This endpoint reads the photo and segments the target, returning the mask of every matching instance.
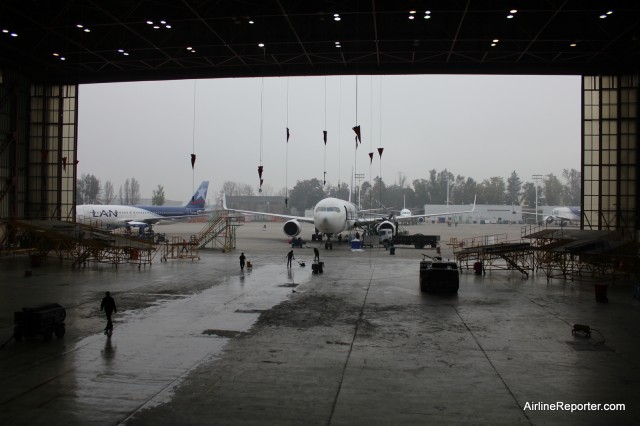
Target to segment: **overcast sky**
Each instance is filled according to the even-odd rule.
[[[324,171],[328,183],[349,182],[354,166],[368,181],[380,174],[387,184],[397,183],[400,171],[410,183],[415,179],[428,178],[429,169],[444,170],[480,181],[496,175],[507,179],[514,169],[524,182],[532,181],[531,175],[552,173],[562,179],[562,169],[580,168],[580,76],[535,76],[403,75],[396,76],[347,76],[197,80],[80,85],[79,99],[78,174],[94,174],[103,183],[109,179],[117,191],[127,178],[134,177],[140,182],[142,198],[150,198],[158,184],[164,186],[166,198],[186,202],[201,180],[210,180],[208,199],[212,202],[226,180],[251,185],[257,190],[259,183],[257,167],[263,164],[263,188],[276,192],[288,185],[290,189],[299,180],[317,178],[322,182]],[[352,126],[361,126],[362,143],[356,151]],[[197,155],[194,171],[190,162],[191,152]],[[323,140],[323,130],[329,131],[326,149]],[[378,147],[385,148],[381,160],[377,152]],[[368,152],[376,152],[371,166]],[[290,128],[290,140],[286,142],[286,127]]]

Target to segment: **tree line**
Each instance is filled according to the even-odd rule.
[[[115,202],[122,205],[134,205],[139,203],[141,197],[140,190],[140,183],[134,178],[127,178],[124,183],[120,187],[116,196],[113,184],[107,180],[102,187],[100,180],[95,176],[91,174],[83,174],[76,182],[76,204],[111,204]],[[158,185],[157,189],[153,191],[152,200],[152,205],[163,205],[165,201],[164,189],[162,185]]]
[[[426,204],[447,204],[447,186],[449,204],[464,205],[472,204],[475,196],[477,204],[518,205],[534,208],[536,204],[536,192],[538,205],[580,205],[581,185],[581,173],[574,169],[563,169],[562,180],[553,174],[544,175],[536,182],[524,182],[514,170],[509,177],[491,177],[480,182],[472,178],[454,174],[446,169],[439,171],[431,169],[427,178],[416,179],[409,183],[408,178],[400,171],[394,184],[387,184],[379,175],[371,181],[365,181],[351,194],[352,202],[360,203],[363,209],[384,208],[396,209],[407,208],[422,208]],[[102,186],[98,178],[90,174],[83,174],[77,181],[77,204],[112,204],[115,200],[119,204],[133,205],[140,202],[140,184],[135,178],[127,178],[116,196],[113,185],[109,180]],[[329,183],[325,185],[316,178],[298,181],[287,193],[285,188],[275,192],[269,185],[264,185],[260,194],[264,196],[277,195],[287,197],[287,206],[302,211],[311,208],[319,201],[328,196],[344,199],[349,199],[349,185],[344,182],[334,186]],[[256,195],[254,187],[247,184],[225,181],[221,189],[227,196],[251,196]],[[165,201],[164,189],[163,185],[157,185],[151,196],[153,205],[163,205]]]
[[[398,173],[398,179],[392,184],[386,184],[382,178],[378,176],[371,181],[364,181],[351,195],[351,201],[360,204],[363,209],[385,208],[398,210],[404,207],[421,209],[426,204],[447,204],[447,187],[449,204],[465,205],[472,204],[475,196],[477,204],[518,205],[533,208],[544,205],[580,205],[581,187],[581,175],[576,169],[563,169],[562,180],[553,174],[543,175],[538,182],[524,182],[514,170],[509,177],[491,177],[478,182],[472,178],[456,175],[446,170],[438,171],[434,169],[429,171],[429,178],[414,179],[410,184],[404,173]],[[311,208],[324,197],[329,196],[344,199],[349,198],[349,186],[345,182],[335,186],[329,184],[325,187],[319,179],[301,180],[286,194],[284,189],[275,194],[288,196],[288,206],[301,211]],[[225,182],[224,188],[241,188],[244,186]],[[247,193],[233,195],[253,195],[252,189]]]

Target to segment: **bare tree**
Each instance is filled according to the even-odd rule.
[[[115,197],[113,184],[109,181],[106,181],[104,185],[103,192],[102,200],[103,204],[109,204],[113,201]]]

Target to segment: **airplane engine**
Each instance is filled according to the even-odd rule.
[[[283,227],[283,230],[285,234],[291,237],[294,237],[299,235],[301,231],[301,227],[298,221],[294,219],[293,219],[286,222]]]
[[[385,220],[377,225],[376,227],[376,231],[380,232],[380,230],[385,229],[390,229],[395,236],[396,232],[396,225],[392,222],[388,220]]]
[[[425,222],[425,218],[424,217],[420,217],[419,219],[418,217],[418,221],[419,223],[423,223]]]
[[[544,221],[548,224],[549,224],[553,223],[555,219],[554,216],[546,216],[544,219]]]

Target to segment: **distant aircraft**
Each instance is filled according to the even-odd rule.
[[[562,227],[566,222],[575,221],[581,221],[581,207],[574,207],[558,207],[553,209],[550,215],[545,217],[544,219],[546,223],[550,224],[555,221],[559,221]]]
[[[393,215],[388,218],[372,217],[366,218],[360,216],[362,212],[352,202],[330,197],[320,200],[313,209],[314,217],[304,217],[280,214],[232,209],[226,207],[226,198],[223,193],[223,209],[244,214],[253,214],[290,219],[283,225],[283,230],[286,235],[291,237],[298,236],[301,231],[301,223],[309,223],[314,225],[317,231],[329,237],[344,231],[350,231],[356,228],[371,226],[378,232],[383,229],[391,229],[395,235],[397,227],[397,220],[412,218],[451,215],[472,212],[475,208],[475,201],[472,209],[462,212],[456,212],[436,213],[398,217],[394,220]]]
[[[176,220],[198,215],[204,211],[205,207],[205,203],[209,181],[203,181],[196,192],[185,206],[169,206],[137,205],[133,206],[125,205],[102,205],[88,204],[76,206],[76,220],[79,222],[100,222],[104,225],[111,228],[130,226],[146,226],[167,220]]]

